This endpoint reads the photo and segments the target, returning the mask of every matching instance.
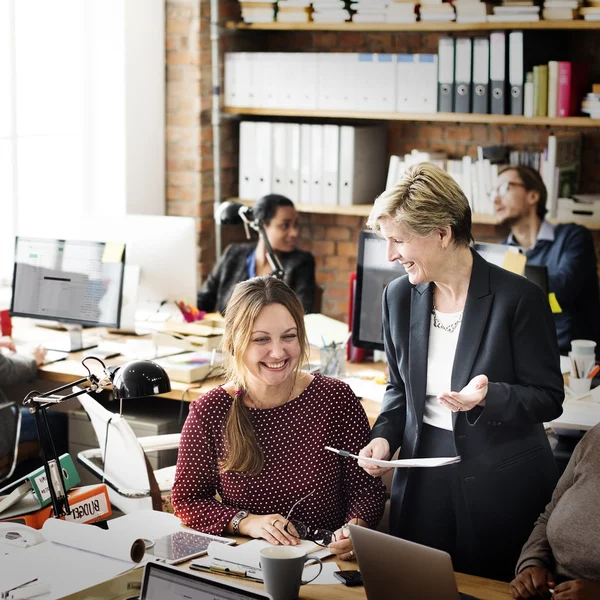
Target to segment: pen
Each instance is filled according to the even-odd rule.
[[[0,599],[6,599],[10,597],[11,593],[17,590],[37,581],[38,581],[38,577],[28,581],[24,583],[9,589],[3,592],[0,592]]]
[[[331,447],[325,447],[326,450],[329,450],[343,457],[350,457],[351,455],[351,453],[345,450],[341,450],[335,449]]]
[[[50,593],[51,589],[50,585],[46,584],[38,584],[19,588],[11,592],[9,596],[8,595],[8,600],[25,600]]]
[[[228,567],[212,564],[208,566],[192,563],[189,569],[206,572],[210,572],[230,576],[237,577],[253,581],[261,582],[264,580],[254,575],[258,575],[255,571],[249,571],[234,569]]]
[[[600,370],[600,365],[595,365],[589,372],[587,376],[588,378],[593,379],[593,378]]]

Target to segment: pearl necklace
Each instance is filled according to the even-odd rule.
[[[433,317],[433,326],[448,332],[453,333],[461,322],[462,321],[463,311],[461,311],[456,321],[446,325],[440,321],[437,315],[437,310],[434,301],[433,303],[432,313]]]

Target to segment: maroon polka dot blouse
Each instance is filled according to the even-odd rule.
[[[376,527],[382,517],[385,501],[385,489],[380,479],[371,477],[351,458],[344,458],[324,449],[329,446],[356,453],[369,442],[369,424],[362,406],[347,384],[318,374],[301,394],[286,404],[272,409],[248,409],[258,442],[264,454],[264,466],[260,474],[255,476],[219,471],[218,464],[224,457],[224,429],[227,415],[233,401],[229,394],[219,386],[193,402],[182,432],[172,496],[175,513],[186,525],[204,532],[220,535],[239,509],[247,509],[253,514],[287,514],[294,503],[313,490],[313,494],[296,507],[292,517],[310,526],[324,528],[334,531],[353,518],[362,518],[372,527]],[[217,492],[221,500],[214,499]]]

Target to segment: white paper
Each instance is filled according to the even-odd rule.
[[[139,562],[143,557],[145,549],[144,542],[126,531],[108,531],[86,524],[73,523],[56,519],[47,519],[42,528],[42,532],[45,538],[51,542],[124,561],[133,562]]]
[[[348,384],[357,397],[374,401],[380,403],[383,401],[383,397],[386,389],[386,385],[378,383],[374,381],[357,377],[345,377],[341,380]]]
[[[386,468],[432,467],[437,467],[457,463],[461,460],[460,456],[452,457],[417,458],[415,459],[383,460],[361,457],[348,453],[347,456],[371,464]],[[324,448],[338,454],[341,452],[340,451],[331,447]]]
[[[153,540],[186,529],[175,515],[168,513],[151,510],[143,510],[127,514],[109,521],[109,532],[116,532],[125,533],[137,538],[143,538]]]
[[[571,361],[569,357],[567,356],[562,356],[561,354],[560,359],[560,363],[561,373],[563,374],[570,373],[571,369]]]
[[[319,584],[324,585],[342,583],[334,577],[333,572],[340,570],[338,566],[335,562],[327,562],[323,564],[323,568],[319,576],[315,580],[310,582],[310,584]],[[302,579],[306,581],[313,578],[319,569],[319,564],[308,564],[304,569]]]
[[[208,555],[212,558],[260,570],[260,552],[263,548],[270,547],[272,544],[264,540],[257,539],[243,544],[238,547],[233,547],[214,542],[210,543],[207,550]],[[297,547],[305,548],[307,555],[317,548],[315,543],[307,541],[302,541]]]
[[[133,563],[93,554],[50,542],[46,542],[27,549],[24,554],[18,553],[4,559],[0,556],[0,588],[7,589],[24,583],[34,578],[39,580],[35,583],[51,585],[51,592],[39,597],[44,600],[60,598],[108,580],[132,568]],[[81,525],[92,529],[91,525]]]

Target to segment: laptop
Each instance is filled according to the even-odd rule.
[[[368,600],[421,600],[428,598],[443,600],[474,599],[474,597],[458,592],[454,571],[450,555],[445,552],[359,526],[349,525],[352,541]]]
[[[164,600],[168,598],[183,598],[191,600],[270,600],[270,596],[238,585],[220,580],[205,578],[188,570],[171,567],[155,562],[150,562],[145,565],[141,592],[139,596],[140,600]]]

